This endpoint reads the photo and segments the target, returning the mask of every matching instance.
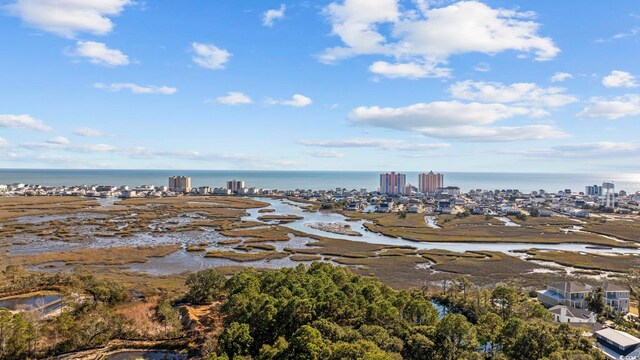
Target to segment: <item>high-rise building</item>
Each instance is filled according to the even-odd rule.
[[[419,183],[418,190],[423,193],[434,193],[438,188],[442,188],[444,185],[444,175],[440,173],[435,173],[431,170],[429,173],[425,173],[419,174],[418,179]]]
[[[401,195],[405,194],[406,190],[406,174],[392,172],[390,173],[385,173],[380,175],[380,192],[384,194],[395,195]]]
[[[179,192],[190,192],[191,190],[191,178],[187,176],[172,176],[170,177],[169,178],[169,189],[170,191]]]
[[[227,182],[227,189],[231,190],[232,193],[237,193],[240,189],[245,187],[245,182],[241,180],[234,180],[236,179],[228,181]]]
[[[603,194],[603,187],[598,185],[594,185],[592,186],[586,186],[585,189],[585,195],[592,196],[602,196]]]
[[[604,190],[605,204],[606,207],[615,207],[615,187],[613,182],[604,182],[602,186]]]

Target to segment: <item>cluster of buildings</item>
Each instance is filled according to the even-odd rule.
[[[410,184],[407,184],[406,174],[393,172],[380,174],[380,180],[379,193],[387,195],[410,195],[415,192],[426,193],[433,193],[444,186],[444,175],[440,173],[434,173],[432,171],[428,173],[422,173],[418,175],[418,187],[416,188]]]
[[[0,185],[0,195],[11,196],[45,196],[49,195],[68,196],[109,197],[165,197],[189,195],[285,196],[296,197],[312,201],[337,203],[345,209],[352,211],[377,212],[442,213],[448,214],[465,213],[476,215],[500,215],[515,216],[520,215],[543,216],[563,215],[581,218],[589,217],[593,212],[635,213],[640,211],[640,192],[628,193],[623,190],[616,192],[613,182],[606,182],[601,185],[586,186],[584,192],[574,192],[570,189],[564,189],[557,192],[548,192],[541,190],[525,193],[515,189],[498,189],[494,190],[474,189],[464,193],[457,186],[444,186],[444,174],[431,172],[417,175],[417,187],[407,183],[407,174],[396,172],[380,174],[379,181],[379,188],[375,191],[339,188],[327,190],[297,189],[289,190],[273,190],[247,186],[243,180],[230,180],[222,187],[199,186],[193,188],[190,176],[172,176],[168,178],[168,186],[141,185],[137,187],[102,185],[64,186],[54,187],[20,184]]]
[[[537,298],[549,311],[555,321],[581,327],[588,334],[592,334],[597,341],[598,348],[610,358],[640,358],[640,339],[626,332],[605,326],[598,322],[598,315],[589,309],[588,300],[598,291],[602,291],[603,304],[607,310],[624,316],[629,313],[630,299],[630,292],[628,288],[616,285],[605,281],[597,284],[587,284],[568,281],[550,284],[545,290],[537,291]]]

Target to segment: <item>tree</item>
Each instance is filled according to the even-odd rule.
[[[588,309],[601,316],[605,311],[604,291],[601,287],[597,287],[592,293],[588,295],[586,299],[587,301],[587,305]]]
[[[466,302],[467,296],[467,290],[471,288],[472,284],[467,277],[463,276],[461,276],[455,279],[455,283],[459,290],[463,292],[463,298]]]
[[[418,333],[412,335],[407,339],[406,344],[402,352],[402,356],[404,359],[413,360],[432,359],[435,353],[435,346],[434,342],[425,335]]]
[[[212,302],[218,298],[226,281],[223,276],[219,275],[215,269],[208,269],[196,272],[188,276],[186,283],[189,289],[186,295],[186,300],[196,304],[207,304]]]
[[[398,215],[399,219],[406,219],[407,215],[407,211],[403,209],[403,210],[398,211]]]
[[[250,328],[248,324],[233,322],[228,326],[220,336],[219,343],[219,348],[221,352],[225,354],[231,359],[233,359],[235,355],[248,355],[253,344],[253,339],[250,334]]]
[[[460,359],[465,352],[475,350],[478,346],[478,344],[475,327],[461,314],[447,314],[443,318],[436,327],[435,334],[435,342],[438,354],[444,359]]]
[[[509,286],[499,285],[492,292],[492,299],[497,306],[499,307],[501,315],[504,321],[511,313],[512,307],[517,300],[517,294],[514,288]]]
[[[502,318],[499,315],[489,312],[482,315],[478,318],[477,327],[478,336],[479,340],[483,346],[486,354],[492,357],[495,355],[497,341],[504,325]]]
[[[325,342],[323,340],[322,336],[318,330],[309,325],[304,325],[297,330],[293,335],[289,344],[287,354],[289,359],[310,360],[317,360],[325,358],[326,346]]]

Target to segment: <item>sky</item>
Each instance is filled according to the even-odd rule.
[[[354,170],[640,173],[640,2],[636,1],[532,0],[528,1],[338,0],[333,1],[167,0],[0,0],[0,168]]]

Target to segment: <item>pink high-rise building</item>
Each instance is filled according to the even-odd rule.
[[[395,195],[401,195],[405,194],[406,190],[406,174],[391,172],[391,173],[380,174],[380,192],[384,194]]]
[[[425,193],[431,193],[435,192],[439,188],[444,187],[444,175],[440,173],[433,173],[433,170],[428,173],[423,173],[418,175],[419,184],[418,188],[420,192]]]

